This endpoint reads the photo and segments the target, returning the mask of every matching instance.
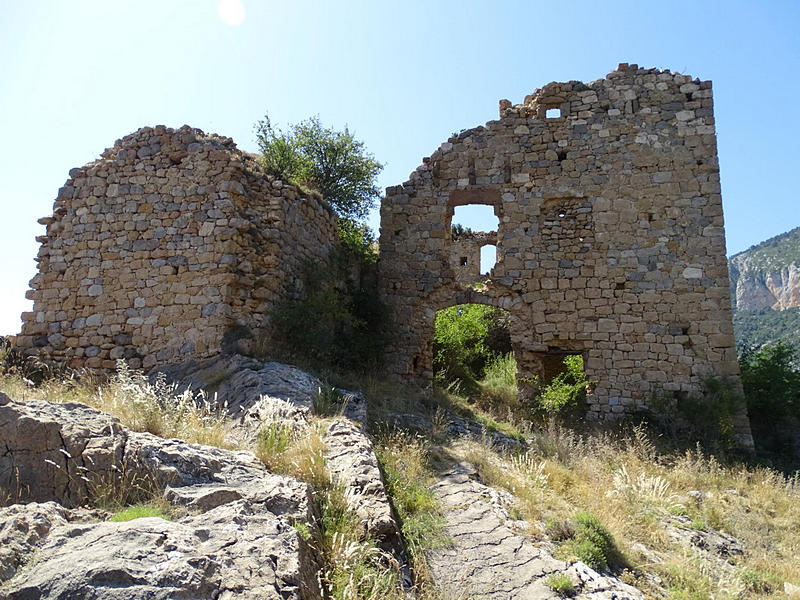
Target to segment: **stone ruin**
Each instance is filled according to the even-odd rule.
[[[39,268],[27,296],[35,301],[32,312],[24,313],[22,332],[15,340],[16,347],[32,349],[45,358],[77,367],[114,369],[116,359],[125,358],[133,368],[146,368],[191,357],[209,357],[256,329],[268,328],[269,314],[281,301],[291,298],[301,290],[304,260],[326,260],[336,238],[336,216],[322,197],[263,175],[252,156],[238,150],[231,139],[209,135],[187,126],[175,130],[161,126],[142,129],[116,142],[99,160],[74,170],[55,200],[54,215],[39,221],[47,226],[47,234],[40,237]]]
[[[379,271],[382,295],[393,314],[395,333],[387,355],[388,375],[424,385],[431,383],[433,323],[437,310],[461,303],[483,303],[508,310],[512,345],[520,378],[551,377],[566,354],[582,354],[588,378],[597,383],[588,398],[591,418],[604,421],[633,413],[662,391],[680,395],[699,393],[710,374],[738,383],[739,373],[732,324],[711,84],[686,75],[623,64],[603,80],[547,84],[516,106],[502,99],[499,119],[451,137],[400,186],[390,187],[382,204]],[[268,330],[271,310],[300,293],[305,260],[326,260],[336,238],[336,217],[322,197],[262,175],[251,156],[236,149],[232,141],[186,127],[175,130],[161,126],[142,129],[120,140],[97,161],[73,171],[57,197],[38,256],[39,272],[31,283],[32,312],[25,313],[16,346],[72,366],[112,369],[118,357],[145,369],[186,358],[210,357],[255,329]],[[450,229],[455,207],[474,204],[491,206],[499,222],[497,231],[454,237]],[[480,247],[495,244],[498,259],[488,275],[480,275]],[[736,429],[746,445],[751,445],[746,415],[742,414]]]
[[[380,270],[382,295],[393,313],[396,333],[386,361],[390,375],[427,384],[432,380],[433,332],[436,311],[458,304],[475,303],[497,306],[509,312],[511,341],[520,378],[551,377],[565,355],[581,354],[588,378],[597,384],[588,396],[590,416],[598,421],[618,418],[646,406],[653,395],[668,392],[679,396],[702,392],[704,380],[711,375],[738,381],[739,374],[732,323],[711,83],[671,72],[623,64],[605,78],[586,84],[576,81],[547,84],[516,105],[501,99],[499,119],[453,136],[420,165],[405,184],[389,188],[381,207]],[[490,205],[499,222],[497,232],[454,238],[451,226],[455,208],[467,205]],[[485,278],[474,266],[480,244],[496,243],[498,261]],[[751,445],[747,418],[742,413],[736,427],[744,443]]]

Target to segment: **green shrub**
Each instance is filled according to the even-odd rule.
[[[516,362],[512,353],[497,356],[490,360],[485,369],[483,378],[479,383],[482,400],[494,406],[513,406],[517,404],[517,395],[518,391],[516,374],[517,368]]]
[[[765,573],[755,569],[747,568],[743,568],[739,573],[739,578],[745,586],[748,591],[758,594],[770,594],[781,587],[781,579],[772,573]]]
[[[261,163],[266,172],[284,180],[316,188],[330,204],[340,217],[353,220],[364,219],[380,195],[377,178],[383,167],[348,130],[338,131],[323,126],[316,116],[289,126],[286,133],[273,126],[267,115],[255,127],[257,142],[262,153]]]
[[[445,385],[459,380],[470,394],[478,391],[477,382],[482,378],[488,365],[500,355],[510,352],[510,341],[507,346],[503,333],[507,334],[507,314],[504,310],[494,307],[476,304],[464,304],[442,309],[436,314],[434,337],[434,371]]]
[[[545,584],[555,592],[562,596],[570,596],[575,592],[574,585],[570,577],[563,573],[554,573],[549,575],[545,581]]]
[[[792,462],[794,439],[800,426],[800,356],[794,348],[782,343],[765,346],[758,350],[746,349],[742,351],[739,362],[751,426],[757,450],[762,454],[777,455],[792,468],[797,468],[797,455]]]
[[[734,422],[743,409],[744,400],[727,381],[711,377],[704,380],[704,390],[702,394],[694,395],[678,392],[670,392],[654,391],[648,403],[648,410],[643,416],[646,421],[662,437],[678,447],[692,447],[698,444],[707,451],[723,454],[736,450],[737,444],[734,434]]]
[[[586,411],[585,401],[587,392],[587,387],[592,385],[585,374],[582,355],[567,355],[562,362],[564,369],[548,385],[541,389],[534,399],[534,411],[541,417],[555,417],[559,420],[569,423],[576,423],[582,419]]]
[[[610,566],[624,566],[624,562],[614,542],[613,537],[609,531],[593,513],[583,511],[576,514],[571,525],[557,520],[549,521],[548,531],[564,541],[561,548],[563,552],[576,558],[595,570],[604,571]]]
[[[303,287],[298,292],[298,299],[282,303],[272,314],[276,331],[289,353],[321,367],[344,368],[351,371],[369,372],[377,369],[381,364],[387,333],[388,311],[380,299],[377,286],[376,250],[369,230],[350,223],[347,229],[339,231],[343,236],[327,265],[317,262],[307,262],[304,268]]]

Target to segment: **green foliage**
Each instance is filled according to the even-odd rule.
[[[171,520],[170,515],[165,512],[162,507],[151,504],[139,504],[130,506],[113,515],[109,520],[113,522],[123,522],[141,518],[154,517],[166,520]]]
[[[261,428],[256,437],[256,453],[268,467],[273,467],[273,461],[287,450],[292,440],[292,432],[290,427],[284,424],[278,423],[270,423]]]
[[[758,350],[746,349],[740,355],[740,366],[744,388],[752,418],[762,416],[774,421],[783,419],[788,416],[800,417],[800,356],[794,348],[782,343],[766,346]]]
[[[737,445],[734,435],[734,422],[743,409],[744,400],[727,381],[711,377],[705,380],[703,394],[693,395],[677,392],[667,393],[655,391],[648,402],[650,412],[646,417],[647,421],[659,434],[678,446],[685,446],[688,440],[693,445],[698,444],[708,451],[723,453],[734,451]]]
[[[469,237],[473,235],[473,231],[470,227],[466,227],[459,223],[451,224],[451,238],[454,240],[464,237]]]
[[[780,342],[800,349],[800,306],[780,311],[768,309],[760,311],[736,311],[733,316],[734,330],[738,347],[757,348],[769,344],[775,344]]]
[[[377,242],[372,232],[366,223],[361,223],[341,217],[338,221],[338,232],[339,242],[344,256],[358,257],[364,262],[370,264],[375,264],[378,258],[377,247]]]
[[[760,594],[769,594],[782,587],[782,580],[773,573],[759,571],[759,570],[748,568],[743,568],[739,573],[739,578],[749,592]]]
[[[376,369],[381,363],[387,332],[388,315],[386,307],[380,300],[377,285],[377,270],[374,240],[365,226],[350,223],[343,231],[340,245],[331,257],[329,265],[313,262],[305,263],[303,285],[298,300],[282,303],[273,313],[276,330],[289,352],[319,366],[366,372]]]
[[[795,349],[783,343],[765,346],[758,350],[744,349],[740,356],[740,367],[753,435],[758,451],[770,454],[777,454],[785,458],[791,457],[794,437],[800,421],[800,357]]]
[[[575,534],[573,538],[567,542],[566,549],[577,558],[595,570],[605,570],[611,565],[621,566],[622,561],[611,534],[608,530],[594,514],[584,511],[576,514],[573,520],[574,524]]]
[[[342,408],[342,393],[335,387],[326,386],[317,390],[317,395],[313,400],[314,411],[316,415],[325,417],[336,415]]]
[[[359,518],[348,506],[343,488],[331,486],[324,490],[317,490],[315,495],[320,505],[321,517],[320,521],[322,553],[325,564],[323,579],[332,599],[337,600],[388,600],[404,598],[399,573],[391,558],[370,539],[362,539],[361,532],[363,527]]]
[[[555,417],[563,421],[574,423],[581,419],[585,413],[585,402],[587,391],[587,387],[592,385],[585,374],[582,355],[567,355],[562,362],[564,369],[534,397],[535,410],[540,416],[549,417]]]
[[[323,126],[317,116],[290,126],[286,132],[273,126],[267,115],[255,125],[256,138],[262,155],[261,163],[265,171],[274,176],[291,182],[315,187],[342,218],[353,220],[364,219],[380,194],[376,179],[383,167],[348,130],[338,131]]]
[[[440,513],[440,507],[435,495],[430,486],[431,472],[427,447],[423,440],[409,434],[395,433],[384,438],[376,448],[376,453],[384,478],[387,493],[397,516],[403,537],[417,578],[424,577],[425,563],[425,552],[430,549],[446,547],[451,543],[445,532],[446,522]]]
[[[503,328],[502,324],[507,318],[507,314],[501,309],[489,306],[474,304],[465,304],[450,307],[439,311],[436,316],[434,338],[434,370],[445,383],[460,382],[473,392],[477,389],[477,381],[483,377],[486,368],[500,353],[492,339],[492,332]],[[500,337],[495,332],[494,337]]]
[[[563,573],[554,573],[549,575],[545,581],[545,585],[552,589],[553,591],[562,596],[570,596],[575,592],[574,585],[569,576]]]
[[[496,406],[514,406],[517,402],[517,381],[516,376],[517,366],[513,354],[509,353],[496,356],[489,361],[485,369],[483,378],[479,383],[482,398],[490,404]]]

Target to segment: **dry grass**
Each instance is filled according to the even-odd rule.
[[[699,450],[679,455],[659,455],[641,429],[626,436],[600,434],[583,437],[565,429],[553,427],[539,434],[530,452],[522,456],[504,456],[477,442],[462,443],[455,447],[456,453],[477,466],[485,483],[511,491],[519,501],[518,511],[533,524],[532,531],[544,531],[544,521],[557,522],[572,518],[577,511],[591,511],[610,530],[625,560],[637,572],[654,572],[663,579],[670,598],[752,598],[783,597],[783,582],[800,583],[800,481],[769,469],[739,465],[724,466]],[[665,523],[670,514],[681,514],[739,539],[745,555],[730,557],[727,568],[717,559],[677,544],[668,534]],[[702,500],[696,501],[689,491],[700,491]]]
[[[232,423],[223,410],[218,410],[205,395],[182,391],[160,379],[152,382],[140,372],[128,368],[124,361],[119,361],[116,374],[106,382],[88,376],[80,380],[49,380],[34,388],[23,376],[13,374],[0,376],[0,390],[13,399],[21,401],[36,399],[59,403],[80,402],[117,417],[124,426],[134,431],[152,433],[161,437],[181,439],[188,442],[215,446],[230,449],[236,445],[231,435]]]

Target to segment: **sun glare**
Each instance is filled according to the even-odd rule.
[[[221,20],[229,26],[240,26],[245,17],[245,10],[241,0],[220,0],[218,7],[218,13]]]

